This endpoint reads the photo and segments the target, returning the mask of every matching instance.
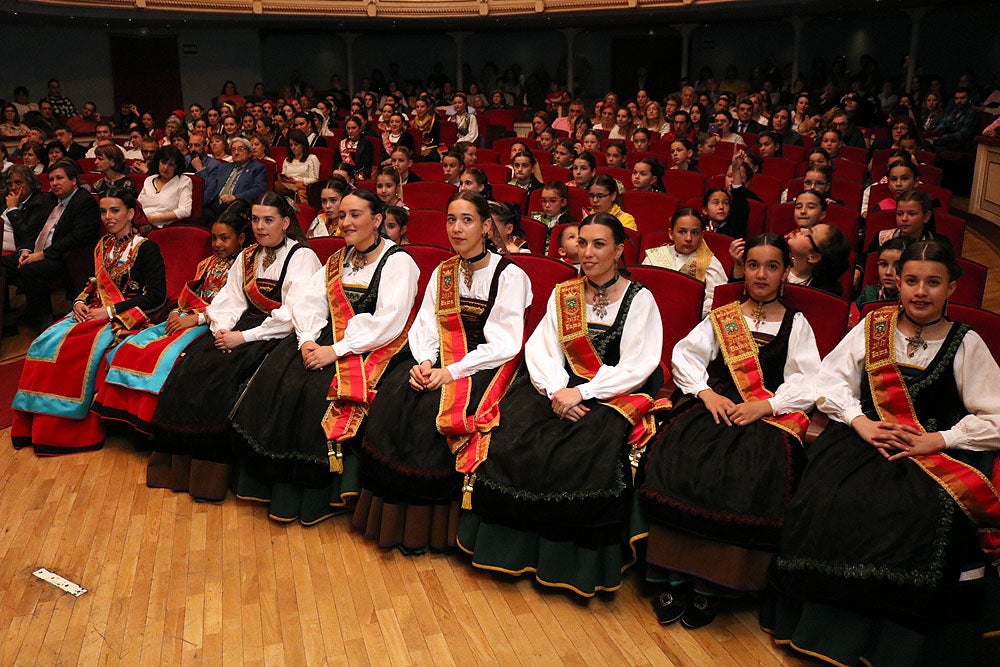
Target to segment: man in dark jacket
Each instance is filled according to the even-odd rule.
[[[99,235],[100,219],[99,207],[89,192],[78,187],[80,168],[75,162],[63,159],[56,162],[47,169],[51,192],[44,196],[44,201],[32,218],[20,221],[19,248],[15,254],[4,256],[1,260],[9,280],[19,279],[26,295],[27,306],[21,318],[23,322],[46,326],[54,319],[49,291],[51,280],[66,277],[68,259],[76,252],[86,252],[92,249]],[[73,289],[81,289],[84,285],[72,285]]]

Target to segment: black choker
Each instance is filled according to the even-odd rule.
[[[595,290],[595,294],[593,304],[594,312],[598,319],[603,320],[607,314],[607,309],[610,302],[607,292],[609,288],[616,284],[620,276],[616,269],[612,278],[604,284],[599,285],[587,278],[588,284]]]
[[[489,253],[488,249],[484,247],[483,251],[479,254],[470,258],[464,258],[460,256],[459,264],[463,280],[467,288],[471,289],[474,271],[473,265],[486,257]]]
[[[376,240],[371,246],[366,249],[360,250],[355,246],[351,260],[351,264],[354,271],[358,271],[364,268],[368,264],[367,255],[374,250],[381,244],[382,240],[380,236],[376,235]]]
[[[944,319],[943,315],[930,322],[924,323],[920,323],[916,321],[903,310],[902,311],[903,317],[914,325],[916,329],[914,336],[910,337],[905,337],[907,344],[907,356],[911,358],[916,354],[917,350],[926,350],[928,346],[927,342],[922,336],[924,328],[932,326],[940,322]]]
[[[751,317],[753,320],[757,329],[766,321],[766,315],[765,308],[768,304],[773,303],[779,300],[779,296],[776,296],[772,299],[764,301],[759,301],[751,297],[749,298],[755,305]]]

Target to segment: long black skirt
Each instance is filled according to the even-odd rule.
[[[687,396],[676,406],[661,435],[651,443],[644,462],[642,482],[638,492],[641,506],[650,522],[720,542],[758,551],[773,551],[777,546],[786,510],[804,461],[804,453],[798,441],[784,431],[761,421],[742,427],[716,423],[701,401]],[[738,402],[739,397],[729,397]]]
[[[946,601],[954,596],[960,572],[983,562],[972,525],[951,497],[910,459],[888,461],[878,450],[860,438],[851,427],[832,421],[809,450],[809,463],[788,512],[777,563],[779,589],[799,597],[824,600],[887,615],[925,619],[934,618],[949,606]],[[988,470],[989,454],[948,452],[983,470]]]
[[[385,376],[368,418],[361,449],[361,475],[364,488],[389,502],[400,500],[410,503],[437,503],[457,498],[463,478],[455,469],[455,457],[450,450],[445,437],[437,430],[436,421],[442,390],[416,391],[409,387],[409,373],[413,363],[402,363]],[[473,413],[495,374],[497,369],[486,369],[472,376],[471,396],[467,413]]]
[[[535,389],[526,375],[522,375],[501,403],[500,424],[492,434],[488,458],[479,468],[473,496],[473,510],[487,520],[528,527],[544,527],[572,534],[582,532],[592,537],[604,530],[612,542],[621,538],[621,526],[627,515],[626,493],[631,487],[626,438],[630,427],[628,421],[617,411],[594,400],[584,402],[591,411],[577,422],[560,419],[553,412],[550,400]]]
[[[216,348],[213,336],[203,336],[192,343],[178,360],[164,384],[153,420],[156,450],[174,454],[191,455],[201,460],[228,461],[232,458],[229,416],[247,383],[267,356],[280,343],[278,339],[243,343],[226,354]],[[264,318],[257,311],[247,311],[232,330],[246,330],[257,326]]]

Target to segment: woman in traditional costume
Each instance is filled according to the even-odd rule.
[[[409,348],[415,364],[399,366],[384,379],[372,408],[361,450],[362,491],[353,518],[353,526],[382,547],[398,547],[409,553],[454,547],[460,491],[471,488],[471,475],[487,453],[488,435],[498,420],[497,407],[515,376],[524,340],[524,314],[532,299],[528,276],[507,258],[490,250],[487,239],[491,226],[489,203],[481,195],[465,191],[452,196],[447,209],[447,231],[456,255],[434,269],[417,315],[409,331]]]
[[[225,284],[204,312],[213,336],[203,336],[190,344],[174,366],[163,385],[153,418],[155,451],[191,457],[187,490],[196,500],[221,501],[226,495],[233,448],[229,434],[230,416],[244,386],[278,342],[294,330],[288,296],[299,286],[305,284],[321,266],[315,253],[298,240],[304,237],[286,198],[268,191],[252,207],[251,227],[257,242],[242,251],[229,271]]]
[[[788,503],[804,461],[802,442],[815,396],[813,380],[821,364],[813,332],[804,316],[780,302],[781,286],[792,266],[787,241],[773,233],[752,238],[744,255],[747,299],[717,308],[673,348],[672,376],[681,398],[668,417],[662,434],[651,444],[643,464],[643,478],[637,498],[649,524],[647,579],[665,585],[652,604],[660,622],[665,624],[680,620],[689,629],[704,626],[714,619],[719,599],[764,590]]]
[[[149,325],[149,314],[164,304],[166,296],[165,268],[158,246],[137,234],[133,226],[137,203],[134,192],[113,186],[100,201],[101,218],[108,232],[97,244],[94,254],[95,275],[74,302],[72,312],[45,330],[30,346],[13,405],[14,411],[11,438],[15,447],[33,446],[37,455],[55,455],[100,449],[105,441],[105,427],[99,416],[91,410],[95,394],[101,387],[106,370],[105,353],[128,335],[139,331]]]
[[[211,227],[213,254],[199,262],[194,280],[185,284],[178,298],[177,307],[167,316],[167,321],[129,337],[109,354],[109,369],[104,386],[95,403],[95,409],[102,417],[127,423],[144,435],[152,435],[152,421],[163,385],[174,365],[192,342],[210,333],[205,313],[208,306],[224,285],[236,258],[250,236],[250,203],[244,200],[235,200]],[[168,452],[153,452],[147,464],[147,486],[187,490],[190,456],[172,457]]]
[[[619,589],[624,569],[636,561],[626,537],[632,486],[630,459],[638,460],[638,451],[652,433],[653,400],[664,380],[658,366],[662,349],[662,325],[656,304],[649,290],[624,276],[617,266],[628,238],[620,221],[608,212],[587,216],[579,226],[579,257],[584,276],[557,285],[549,300],[544,318],[524,348],[528,375],[521,378],[500,405],[500,424],[491,435],[488,457],[475,474],[471,512],[461,513],[458,541],[476,567],[515,574],[530,572],[544,585],[566,588],[587,598],[599,590]]]
[[[404,355],[398,354],[406,347],[406,333],[414,310],[419,269],[402,247],[381,236],[383,204],[370,191],[357,190],[340,201],[340,226],[348,247],[337,251],[294,297],[293,315],[296,335],[285,338],[270,355],[250,384],[232,422],[244,441],[236,493],[240,498],[270,502],[270,518],[280,521],[298,520],[311,526],[331,516],[357,494],[360,486],[355,454],[368,410],[382,376]]]
[[[773,631],[779,643],[835,664],[904,665],[988,665],[983,637],[1000,635],[1000,538],[1000,498],[997,493],[997,453],[1000,449],[1000,369],[983,340],[969,326],[948,321],[945,307],[961,273],[949,244],[933,240],[914,242],[903,251],[898,264],[900,304],[871,312],[825,359],[820,370],[818,407],[832,420],[808,451],[808,463],[789,507],[776,563],[777,604],[762,613],[762,625]]]

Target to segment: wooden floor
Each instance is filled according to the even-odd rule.
[[[712,626],[691,632],[678,625],[663,629],[655,621],[636,574],[630,575],[621,591],[585,602],[566,593],[541,588],[529,581],[475,571],[461,554],[409,557],[379,550],[350,531],[346,515],[311,528],[270,522],[264,507],[230,498],[223,504],[196,504],[185,494],[144,487],[145,456],[127,436],[113,436],[103,451],[48,460],[11,448],[8,429],[0,434],[0,665],[171,665],[480,664],[787,665],[808,664],[774,645],[757,626],[755,606],[749,602],[723,612]],[[990,265],[993,276],[1000,276],[1000,254],[983,236],[968,231],[965,256]],[[90,590],[78,599],[34,577],[31,573],[43,566]],[[3,340],[3,359],[24,355],[31,336]],[[1000,290],[992,282],[984,306],[1000,312]]]

